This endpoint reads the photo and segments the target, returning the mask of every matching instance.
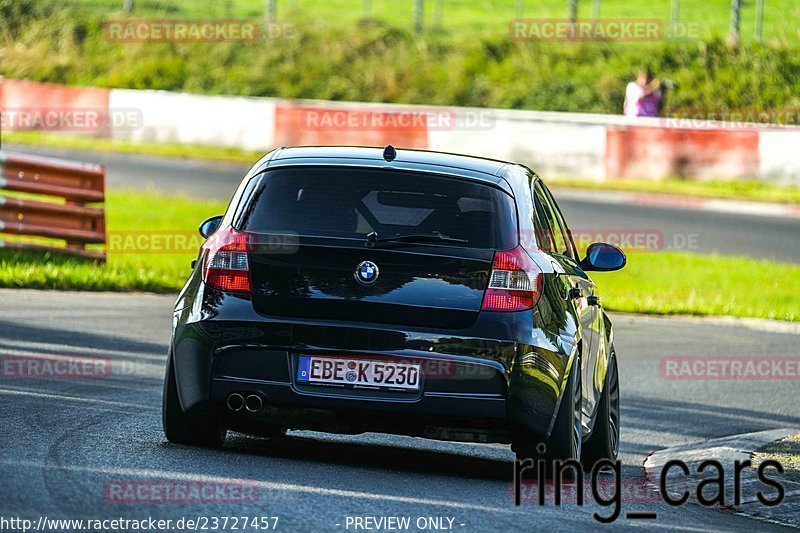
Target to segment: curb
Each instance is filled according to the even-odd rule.
[[[575,189],[560,187],[555,182],[552,189],[558,200],[569,200],[616,205],[633,205],[713,212],[749,216],[756,216],[800,219],[800,205],[750,201],[733,200],[650,193],[642,193],[623,191],[610,191],[587,189]]]
[[[644,464],[648,485],[658,491],[663,466],[670,460],[680,460],[688,466],[690,473],[687,477],[679,468],[671,468],[666,477],[667,496],[675,500],[688,491],[691,503],[701,505],[696,498],[698,483],[704,479],[717,476],[717,468],[709,468],[703,473],[698,473],[698,467],[704,460],[718,460],[724,466],[724,481],[725,505],[715,505],[713,508],[791,527],[800,527],[800,483],[784,480],[780,481],[784,488],[784,499],[779,505],[771,507],[762,504],[756,495],[760,492],[766,499],[775,500],[778,490],[758,480],[755,470],[748,468],[741,472],[741,503],[734,506],[734,462],[751,460],[754,451],[775,441],[800,433],[798,429],[785,428],[711,439],[707,441],[676,446],[654,452],[649,455]],[[716,484],[706,485],[704,493],[707,498],[716,495]],[[774,478],[774,469],[767,472],[768,477]]]

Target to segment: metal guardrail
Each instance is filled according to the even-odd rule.
[[[87,250],[86,244],[106,244],[105,211],[102,207],[84,205],[100,203],[105,200],[105,170],[103,166],[0,151],[0,234],[7,234],[64,240],[65,246],[61,247],[15,240],[9,241],[0,239],[0,248],[37,249],[71,254],[105,261],[105,251]],[[23,197],[5,196],[2,191],[25,193]],[[63,199],[63,203],[51,199]]]

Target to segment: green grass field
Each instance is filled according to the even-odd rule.
[[[412,28],[414,0],[276,0],[276,20],[319,25],[352,25],[364,17],[374,18],[398,27]],[[510,21],[518,16],[516,0],[424,0],[424,26],[432,31],[441,28],[456,34],[475,34],[508,32]],[[265,17],[267,0],[231,0],[225,1],[203,0],[136,0],[135,16],[232,17]],[[702,38],[727,35],[730,25],[730,0],[681,0],[679,16],[680,21],[701,23],[703,29]],[[799,42],[798,25],[800,18],[800,4],[794,0],[766,0],[762,27],[765,41],[786,42]],[[600,0],[600,18],[625,18],[670,20],[672,0],[652,0],[648,2],[635,2],[628,0]],[[567,0],[523,0],[521,16],[525,18],[567,18]],[[120,14],[123,0],[72,0],[73,4],[88,11]],[[756,2],[745,1],[741,13],[741,34],[743,40],[753,40],[755,35]],[[593,16],[593,1],[580,0],[578,4],[578,17],[587,19]]]
[[[627,267],[618,273],[595,273],[593,278],[603,294],[604,304],[610,310],[627,312],[678,315],[719,315],[800,321],[800,302],[796,295],[800,293],[800,266],[730,256],[656,252],[658,253],[629,253]]]
[[[757,469],[762,462],[766,460],[776,460],[780,462],[784,469],[783,478],[800,483],[800,433],[770,444],[759,450],[754,454],[752,468]]]
[[[0,249],[0,286],[66,290],[73,289],[100,291],[144,291],[161,293],[178,292],[190,271],[190,263],[197,255],[197,251],[184,253],[154,253],[156,246],[151,245],[153,250],[147,249],[140,253],[129,253],[129,247],[122,253],[109,252],[107,264],[97,265],[90,261],[75,259],[59,254],[44,254],[37,252],[19,252]],[[154,191],[134,192],[110,190],[105,205],[107,212],[107,233],[110,241],[117,232],[143,233],[151,244],[157,242],[148,236],[173,233],[180,236],[197,236],[198,242],[203,243],[196,233],[199,223],[207,217],[223,213],[226,207],[224,203],[174,196],[168,197]]]
[[[682,253],[640,253],[629,253],[628,267],[618,273],[596,273],[593,277],[602,292],[604,304],[609,310],[642,313],[701,315],[724,315],[800,321],[800,266],[740,258]],[[163,293],[178,293],[190,271],[190,261],[196,257],[196,249],[182,253],[109,253],[107,264],[102,266],[58,255],[0,250],[0,286],[59,290],[74,289],[100,291],[145,291]],[[209,216],[222,213],[226,207],[223,203],[203,201],[186,197],[168,197],[155,192],[111,191],[107,198],[109,235],[125,232],[145,233],[158,231],[194,237],[198,223]]]
[[[575,178],[544,178],[551,187],[561,187],[577,189],[610,190],[675,195],[708,198],[712,198],[795,204],[800,204],[800,187],[794,186],[783,186],[757,181],[733,181],[727,180],[691,181],[676,178],[660,180],[636,179],[624,179],[599,182],[594,180]]]

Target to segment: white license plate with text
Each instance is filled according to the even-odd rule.
[[[297,381],[301,383],[358,386],[390,389],[419,390],[420,386],[420,364],[410,363],[329,357],[309,356],[300,356],[297,373]]]

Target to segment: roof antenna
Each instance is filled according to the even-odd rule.
[[[395,149],[392,145],[387,145],[383,152],[383,158],[388,162],[390,162],[397,158],[397,153]]]

